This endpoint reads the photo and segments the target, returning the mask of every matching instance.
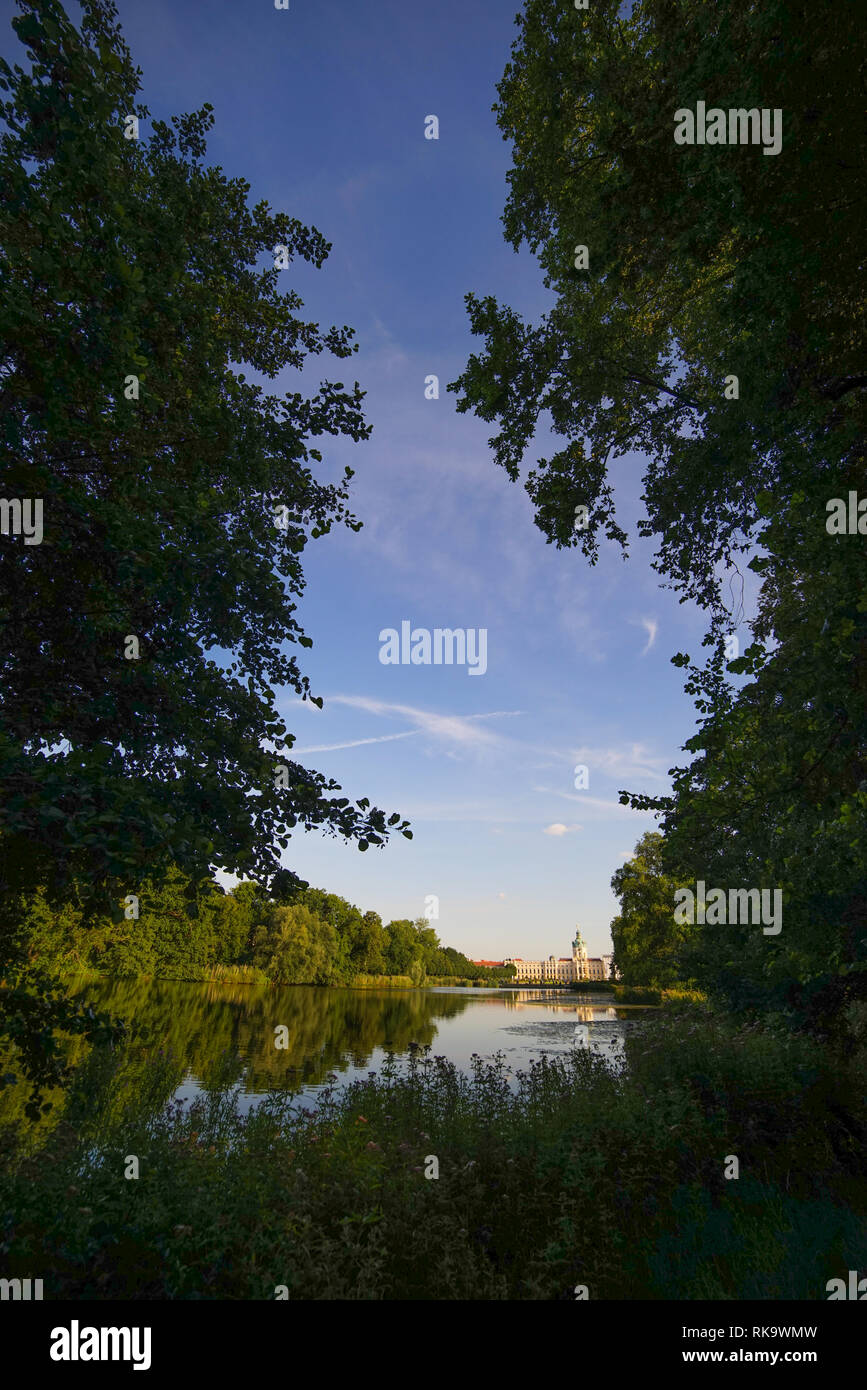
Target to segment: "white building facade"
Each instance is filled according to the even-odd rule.
[[[611,957],[589,958],[580,931],[576,928],[571,957],[558,959],[552,955],[543,960],[524,960],[520,958],[505,958],[503,964],[513,964],[516,969],[516,981],[534,984],[553,983],[572,983],[584,980],[602,980],[610,978]]]

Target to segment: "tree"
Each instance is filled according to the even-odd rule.
[[[580,544],[593,563],[601,532],[625,545],[607,475],[609,457],[639,448],[649,455],[643,493],[649,516],[638,529],[661,539],[658,566],[680,588],[710,605],[717,601],[717,565],[750,546],[767,523],[757,501],[763,492],[782,506],[802,479],[855,468],[865,424],[864,295],[860,243],[865,199],[853,152],[864,144],[859,20],[853,7],[779,0],[637,0],[626,17],[618,0],[595,0],[586,13],[554,0],[526,0],[511,60],[498,87],[497,122],[514,149],[504,221],[506,240],[536,253],[555,304],[535,328],[490,297],[467,296],[471,328],[487,342],[450,389],[460,392],[458,408],[499,424],[493,455],[515,481],[541,419],[569,442],[548,460],[540,458],[525,481],[540,529],[559,548]],[[674,143],[674,112],[702,101],[728,109],[753,108],[758,92],[762,106],[783,111],[783,152],[769,157],[753,145],[723,149]],[[587,529],[576,529],[576,506],[588,506]],[[726,398],[726,377],[738,376],[738,399]]]
[[[386,942],[384,953],[387,974],[392,975],[401,975],[408,974],[413,960],[418,953],[418,944],[412,921],[405,919],[399,919],[390,922],[385,928]]]
[[[748,679],[736,696],[726,686],[718,662],[706,673],[679,654],[676,663],[690,668],[688,689],[696,693],[707,715],[685,748],[696,756],[688,766],[674,769],[673,797],[631,797],[634,806],[661,812],[666,866],[683,880],[702,878],[710,886],[777,888],[781,894],[781,932],[769,937],[750,924],[728,923],[725,929],[706,926],[697,931],[690,953],[690,970],[700,984],[735,1008],[779,1012],[816,1034],[841,1034],[850,1005],[867,998],[867,578],[859,536],[830,537],[814,528],[815,505],[820,483],[791,497],[788,512],[768,530],[767,555],[756,562],[764,579],[753,643],[728,668]]]
[[[552,0],[527,0],[494,110],[514,153],[504,224],[508,241],[536,252],[555,303],[536,327],[490,297],[467,296],[471,326],[487,343],[455,383],[459,408],[500,425],[491,441],[496,461],[517,481],[537,427],[547,419],[566,445],[533,467],[524,481],[545,539],[561,548],[579,545],[594,564],[602,534],[626,547],[608,476],[609,458],[633,449],[646,454],[641,534],[658,538],[656,567],[667,583],[709,610],[705,668],[678,653],[701,718],[690,767],[676,768],[671,798],[621,792],[621,800],[663,815],[665,872],[715,886],[780,888],[786,905],[783,932],[774,941],[751,927],[697,932],[690,969],[737,1007],[779,1011],[813,1029],[867,995],[867,605],[861,536],[828,534],[827,501],[865,493],[867,440],[864,308],[860,239],[865,199],[853,152],[864,144],[863,69],[854,8],[778,0],[638,0],[624,17],[618,0],[596,0],[586,13]],[[782,112],[783,150],[674,143],[675,113],[705,104],[729,112],[755,108]],[[739,624],[723,589],[744,553],[763,584],[750,640],[742,657],[727,650],[727,630]],[[728,675],[750,679],[737,690]]]
[[[621,912],[611,923],[615,965],[622,983],[635,986],[668,987],[680,979],[680,956],[687,930],[676,923],[674,917],[676,882],[663,871],[663,836],[657,832],[648,832],[637,842],[634,855],[612,876],[611,887],[621,903]]]
[[[141,78],[119,33],[113,0],[85,0],[79,32],[57,0],[22,0],[13,26],[29,53],[30,71],[0,62],[0,177],[5,193],[0,222],[0,402],[3,422],[0,495],[42,501],[45,532],[37,545],[6,535],[0,546],[0,679],[3,691],[0,762],[0,956],[8,987],[2,994],[7,1021],[33,1014],[25,995],[48,984],[26,977],[20,929],[22,904],[37,889],[58,904],[82,884],[86,912],[117,911],[120,898],[177,864],[195,892],[214,866],[271,884],[294,829],[315,827],[357,841],[360,849],[385,843],[392,827],[410,834],[401,818],[336,795],[340,786],[291,759],[292,738],[275,708],[277,687],[314,700],[293,648],[312,645],[296,618],[304,546],[339,522],[359,529],[347,506],[348,467],[340,484],[319,482],[317,435],[367,439],[360,386],[324,380],[315,395],[270,394],[238,367],[270,379],[325,351],[346,360],[356,351],[351,328],[320,328],[296,316],[303,301],[283,284],[275,253],[321,266],[331,248],[320,232],[248,198],[250,185],[204,163],[212,107],[152,125],[150,137],[126,138],[149,113],[137,100]],[[43,1011],[38,1042],[24,1052],[31,1069],[46,1052]]]
[[[291,984],[331,984],[339,970],[338,940],[334,927],[301,904],[273,907],[266,922],[258,928],[254,943],[254,963],[263,970],[276,982]]]
[[[434,960],[440,948],[440,943],[436,930],[423,915],[414,920],[413,925],[416,941],[416,949],[415,954],[421,959],[429,973],[433,973],[432,968]]]
[[[384,952],[385,940],[384,929],[380,916],[375,912],[370,910],[364,913],[360,927],[352,944],[351,959],[356,970],[361,973],[378,974],[386,974]]]
[[[251,881],[245,881],[238,884],[231,892],[216,900],[213,910],[215,917],[215,931],[218,943],[218,961],[223,964],[248,963],[252,958],[252,943],[257,928],[264,921],[268,908],[268,901],[260,886]]]

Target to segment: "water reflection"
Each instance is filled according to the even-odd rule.
[[[636,1026],[636,1015],[645,1011],[610,1004],[609,997],[537,988],[506,989],[352,990],[300,986],[284,988],[230,983],[188,983],[147,980],[84,982],[72,988],[95,1008],[126,1020],[130,1033],[121,1055],[114,1054],[112,1069],[122,1064],[130,1085],[121,1104],[156,1111],[172,1096],[189,1098],[238,1086],[244,1110],[275,1090],[312,1104],[332,1073],[340,1087],[381,1068],[390,1052],[402,1056],[425,1046],[469,1072],[474,1054],[486,1059],[503,1052],[510,1073],[526,1069],[531,1058],[565,1053],[576,1047],[587,1047],[614,1061],[623,1055],[625,1033]],[[22,1087],[0,1091],[0,1122],[14,1122],[23,1106]],[[72,1039],[70,1060],[96,1075],[102,1063],[79,1039]],[[69,1118],[78,1103],[74,1095],[56,1097]]]
[[[438,1023],[464,1012],[472,1002],[462,994],[417,990],[350,990],[299,986],[276,989],[266,986],[185,983],[161,981],[113,981],[79,986],[90,1004],[127,1020],[135,1029],[135,1045],[158,1047],[183,1060],[185,1070],[204,1091],[230,1080],[252,1095],[276,1089],[297,1091],[324,1083],[327,1073],[364,1070],[377,1052],[405,1053],[412,1042],[424,1047],[435,1042]]]

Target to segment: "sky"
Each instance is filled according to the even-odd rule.
[[[493,462],[488,424],[455,412],[456,396],[444,389],[484,345],[470,333],[463,295],[491,295],[535,321],[551,303],[535,258],[504,243],[501,222],[510,157],[491,110],[513,38],[516,2],[290,0],[286,11],[265,0],[118,0],[121,29],[144,78],[140,99],[161,119],[212,103],[216,114],[207,161],[251,182],[251,196],[318,228],[333,245],[323,269],[292,266],[284,278],[306,301],[302,317],[355,328],[360,352],[346,363],[320,356],[302,379],[308,392],[323,378],[362,384],[372,439],[360,444],[325,437],[323,478],[353,467],[352,506],[364,529],[333,531],[305,551],[306,590],[298,613],[314,647],[300,655],[323,711],[283,690],[277,703],[297,741],[291,756],[340,782],[346,794],[409,818],[415,837],[366,851],[315,831],[295,834],[283,862],[302,877],[388,919],[419,916],[436,896],[440,939],[474,958],[566,956],[577,923],[592,956],[611,951],[609,925],[618,908],[609,880],[655,820],[618,804],[618,790],[664,793],[696,718],[671,655],[699,651],[705,621],[692,605],[681,605],[650,568],[654,544],[637,537],[643,460],[630,454],[612,465],[619,520],[631,536],[629,560],[606,541],[593,569],[578,550],[555,550],[534,525],[530,500]],[[487,630],[487,666],[382,664],[380,632],[406,621],[415,629]],[[16,7],[0,0],[3,54],[20,55],[8,24]],[[298,374],[286,369],[269,389],[300,390]],[[439,399],[425,399],[426,377],[439,377]],[[429,115],[439,118],[439,139],[424,138]],[[587,765],[589,786],[575,788],[577,764]],[[527,463],[554,451],[542,437]]]

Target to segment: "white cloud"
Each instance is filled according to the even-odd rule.
[[[336,696],[328,697],[328,703],[339,704],[358,709],[377,716],[396,716],[407,720],[416,726],[412,732],[421,732],[448,742],[465,746],[495,746],[502,741],[498,734],[477,726],[478,721],[517,716],[523,711],[499,711],[465,716],[437,714],[411,706],[383,701],[361,696]]]
[[[655,619],[643,618],[639,620],[641,625],[648,634],[648,640],[646,645],[641,653],[642,657],[648,653],[654,645],[658,630],[658,623]]]
[[[568,793],[550,788],[535,786],[533,792],[568,800],[580,804],[582,808],[593,807],[606,811],[610,811],[632,815],[649,813],[637,812],[631,807],[618,802],[590,796],[585,792]]]
[[[401,812],[412,822],[480,823],[490,825],[492,834],[503,834],[502,827],[506,825],[523,826],[532,826],[538,823],[523,813],[514,813],[506,809],[506,804],[500,796],[489,800],[415,803],[401,801]]]
[[[287,710],[291,708],[303,708],[309,712],[316,714],[322,714],[323,712],[319,705],[309,699],[305,700],[300,697],[290,696],[282,693],[277,702],[278,709],[283,710]]]
[[[365,745],[376,744],[415,736],[420,731],[416,730],[409,730],[404,732],[331,744],[311,746],[290,750],[292,756],[341,750]]]
[[[572,750],[569,756],[575,764],[582,763],[587,765],[591,772],[600,771],[614,777],[635,778],[648,777],[665,779],[664,767],[667,760],[653,755],[646,745],[637,742],[623,747],[594,747],[583,745]]]
[[[561,823],[554,823],[545,827],[543,833],[550,836],[559,837],[575,831],[580,831],[582,827],[576,824],[568,825]]]

